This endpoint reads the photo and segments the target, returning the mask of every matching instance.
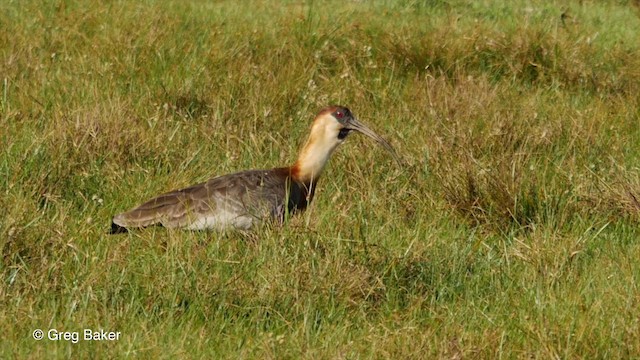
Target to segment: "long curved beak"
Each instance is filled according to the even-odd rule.
[[[401,165],[402,161],[393,147],[383,138],[368,127],[359,121],[355,118],[353,118],[346,124],[346,128],[359,132],[369,137],[387,150],[393,157],[396,162]]]

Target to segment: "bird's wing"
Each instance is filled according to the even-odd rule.
[[[245,225],[251,226],[252,219],[263,219],[274,215],[275,209],[279,208],[284,201],[286,194],[286,176],[277,171],[271,170],[251,170],[213,178],[206,182],[160,195],[129,211],[115,216],[112,222],[124,228],[144,227],[159,224],[170,228],[183,227],[199,228],[214,227],[225,227],[229,225],[237,225],[238,219],[242,219]]]

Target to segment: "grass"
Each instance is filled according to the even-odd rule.
[[[137,2],[27,1],[0,3],[0,206],[4,212],[1,223],[0,357],[82,357],[373,358],[640,358],[639,226],[640,214],[640,21],[637,1],[481,1],[471,4],[461,1],[266,2],[150,1]],[[120,236],[105,235],[112,216],[155,194],[241,169],[277,166],[293,162],[316,110],[333,103],[345,104],[397,147],[407,165],[401,168],[362,137],[352,136],[332,158],[311,209],[282,226],[264,226],[251,234],[172,231],[156,228]],[[32,330],[81,331],[86,328],[121,332],[121,340],[108,342],[33,340]]]

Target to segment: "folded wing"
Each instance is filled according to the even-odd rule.
[[[231,226],[243,229],[248,229],[255,223],[271,217],[280,216],[287,196],[288,182],[288,176],[277,169],[271,170],[254,170],[241,172],[213,178],[206,182],[160,195],[127,212],[116,215],[113,219],[112,231],[116,228],[137,228],[155,225],[160,225],[170,228],[205,229],[221,229]]]

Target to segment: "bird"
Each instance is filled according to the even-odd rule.
[[[294,164],[290,166],[259,170],[248,170],[211,178],[205,182],[159,195],[128,211],[115,215],[112,219],[110,234],[125,233],[132,229],[158,225],[168,228],[178,228],[190,230],[224,230],[230,228],[248,230],[258,224],[268,220],[274,220],[280,223],[284,222],[286,216],[304,211],[313,200],[318,181],[331,155],[338,146],[343,143],[351,132],[358,132],[372,139],[388,151],[400,163],[399,157],[392,146],[383,138],[357,119],[346,106],[333,105],[324,108],[317,114],[312,122],[309,135]]]

